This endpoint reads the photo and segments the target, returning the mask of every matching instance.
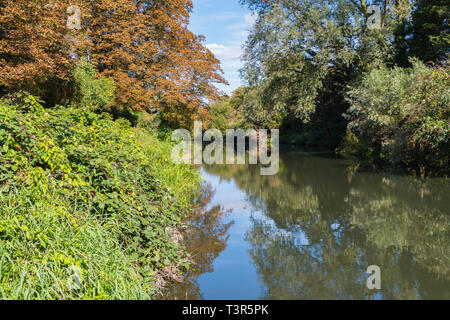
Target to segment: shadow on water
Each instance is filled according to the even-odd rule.
[[[194,232],[191,251],[201,261],[183,285],[189,286],[189,296],[174,296],[178,298],[209,298],[207,294],[220,277],[234,277],[226,272],[214,272],[214,265],[219,265],[218,254],[232,250],[231,244],[227,247],[227,233],[237,239],[232,243],[245,243],[248,249],[244,255],[240,250],[235,256],[226,255],[228,259],[248,259],[251,269],[260,285],[254,295],[262,299],[450,299],[450,196],[450,181],[446,178],[434,178],[422,179],[412,176],[380,172],[360,172],[349,169],[342,160],[303,153],[290,152],[281,154],[279,173],[274,176],[261,176],[258,166],[240,165],[218,165],[204,167],[202,172],[207,183],[211,183],[217,193],[215,202],[223,196],[245,203],[247,210],[239,209],[239,219],[244,215],[247,222],[243,235],[239,236],[230,223],[224,224],[224,213],[219,206],[191,219]],[[369,290],[366,285],[366,270],[371,264],[381,267],[382,290]],[[216,287],[217,292],[223,290],[229,294],[218,298],[231,299],[236,298],[223,287]],[[199,285],[195,280],[204,273],[213,273]],[[224,187],[223,181],[233,182],[233,188]],[[237,284],[230,281],[229,286],[246,286],[245,282]],[[203,209],[211,198],[205,197]],[[246,199],[239,200],[243,192]]]

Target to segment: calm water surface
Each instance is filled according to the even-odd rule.
[[[222,165],[203,167],[201,171],[205,184],[203,195],[197,202],[195,211],[189,221],[190,227],[186,232],[187,245],[195,263],[183,283],[173,285],[165,297],[173,299],[450,299],[450,181],[445,178],[420,179],[414,176],[357,171],[347,166],[345,161],[317,154],[293,152],[281,154],[279,173],[275,176],[260,176],[259,167],[250,165],[234,166]],[[369,265],[378,265],[381,269],[381,290],[368,290],[366,284],[366,270]]]

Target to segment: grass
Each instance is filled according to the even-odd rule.
[[[181,218],[189,212],[191,200],[199,190],[199,177],[194,168],[186,165],[176,165],[170,162],[171,143],[158,140],[149,130],[131,127],[124,119],[114,121],[107,115],[100,115],[78,108],[63,108],[45,109],[35,97],[25,95],[13,101],[0,100],[0,299],[151,299],[157,291],[154,281],[165,267],[175,265],[182,269],[186,267],[183,263],[184,251],[171,241],[170,229],[180,225]]]

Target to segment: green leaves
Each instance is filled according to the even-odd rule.
[[[411,94],[406,97],[405,102],[411,107],[411,115],[406,122],[405,127],[413,132],[408,138],[409,148],[410,152],[414,153],[418,162],[422,165],[426,165],[433,168],[448,170],[450,158],[450,128],[449,124],[450,114],[450,93],[448,89],[450,82],[449,68],[444,67],[431,69],[426,73],[417,76]]]
[[[365,8],[361,8],[357,2],[320,0],[295,1],[291,0],[271,1],[245,0],[250,7],[257,10],[259,16],[246,44],[244,56],[245,65],[242,74],[248,85],[252,89],[246,100],[245,108],[249,108],[248,119],[255,123],[261,122],[272,125],[278,125],[285,119],[298,119],[305,123],[310,122],[313,114],[321,107],[323,91],[327,90],[327,83],[333,79],[333,74],[338,70],[354,69],[356,74],[389,59],[392,49],[389,44],[391,33],[390,24],[394,24],[394,19],[389,19],[385,14],[386,26],[382,30],[371,32],[366,26]],[[333,94],[339,96],[340,92],[338,87]]]
[[[416,0],[417,5],[412,15],[412,21],[407,30],[410,36],[409,43],[410,54],[419,57],[423,62],[436,61],[440,59],[445,59],[448,55],[450,44],[450,37],[449,33],[450,29],[448,24],[449,14],[449,5],[447,0]]]
[[[115,82],[111,79],[103,77],[97,77],[94,65],[85,58],[83,56],[77,64],[74,70],[73,75],[75,82],[75,89],[77,93],[77,99],[79,104],[102,112],[110,110],[110,107],[114,104],[115,98]]]
[[[189,202],[194,194],[198,180],[193,168],[186,166],[177,166],[165,161],[170,155],[170,145],[157,140],[149,134],[131,127],[127,120],[114,121],[107,115],[98,115],[86,109],[72,107],[44,109],[37,98],[26,96],[19,105],[0,100],[0,196],[2,203],[0,207],[0,238],[7,246],[0,246],[0,256],[13,256],[19,269],[26,268],[29,261],[46,259],[53,267],[44,266],[43,274],[54,274],[57,283],[65,283],[67,261],[77,262],[85,259],[90,279],[97,279],[82,288],[81,294],[96,297],[133,297],[129,289],[117,288],[116,275],[106,263],[112,263],[113,269],[128,270],[124,280],[130,287],[143,286],[142,278],[149,280],[164,267],[171,264],[177,265],[183,250],[172,242],[165,228],[178,225],[188,209]],[[52,297],[74,298],[73,293],[61,287],[59,293],[52,293]],[[52,253],[62,246],[67,252],[61,254],[73,260],[65,260]],[[42,284],[30,279],[27,285],[34,290]],[[16,281],[18,276],[14,274],[4,276]],[[8,209],[8,201],[15,204]],[[35,297],[42,297],[36,290]],[[103,274],[109,267],[108,276]],[[149,293],[139,292],[145,297]]]
[[[348,155],[356,152],[360,154],[359,150],[371,148],[374,152],[369,156],[374,160],[380,160],[396,165],[410,165],[440,170],[447,170],[449,158],[449,139],[450,133],[448,123],[450,116],[449,76],[448,69],[444,67],[428,68],[418,61],[412,60],[413,67],[409,69],[395,68],[389,69],[385,67],[373,70],[365,75],[361,83],[349,89],[348,100],[351,105],[346,114],[349,123],[348,127],[350,132],[344,144],[342,151]],[[356,143],[350,143],[350,135],[355,135]]]

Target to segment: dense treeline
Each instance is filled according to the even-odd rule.
[[[211,105],[211,113],[218,116],[211,124],[222,129],[228,126],[267,127],[281,127],[285,142],[304,146],[337,149],[347,155],[370,162],[447,169],[449,158],[449,82],[447,61],[450,47],[448,22],[449,6],[448,1],[391,1],[309,0],[305,1],[285,0],[270,1],[256,0],[245,0],[241,2],[257,13],[258,19],[249,36],[244,51],[244,66],[241,72],[246,85],[236,91],[231,98],[225,97]],[[379,27],[370,27],[376,12],[370,10],[370,5],[376,5],[380,10]],[[226,118],[233,119],[229,124],[223,123]]]
[[[64,104],[72,100],[71,72],[78,57],[88,57],[100,76],[109,78],[115,81],[116,99],[108,108],[116,113],[138,110],[152,111],[159,110],[164,121],[173,126],[189,126],[193,119],[208,119],[207,111],[202,106],[205,98],[217,97],[217,90],[213,84],[217,82],[224,82],[219,62],[208,49],[201,44],[203,38],[195,35],[188,30],[189,15],[192,9],[192,0],[141,1],[119,0],[87,1],[83,0],[71,1],[66,0],[54,2],[46,0],[30,1],[26,0],[0,1],[0,90],[5,93],[22,89],[39,96],[49,105]],[[66,12],[68,7],[76,4],[80,9],[80,28],[69,30],[66,25],[67,20],[74,18]]]
[[[382,68],[375,69],[363,77],[361,84],[351,88],[348,92],[348,99],[350,107],[344,116],[349,120],[347,134],[340,150],[345,156],[352,157],[369,162],[382,161],[397,165],[405,165],[418,168],[423,172],[425,168],[443,170],[449,169],[450,146],[449,142],[450,136],[449,120],[450,116],[450,94],[449,90],[450,80],[449,69],[444,67],[428,68],[417,62],[412,68],[406,69],[397,67],[392,69]]]

